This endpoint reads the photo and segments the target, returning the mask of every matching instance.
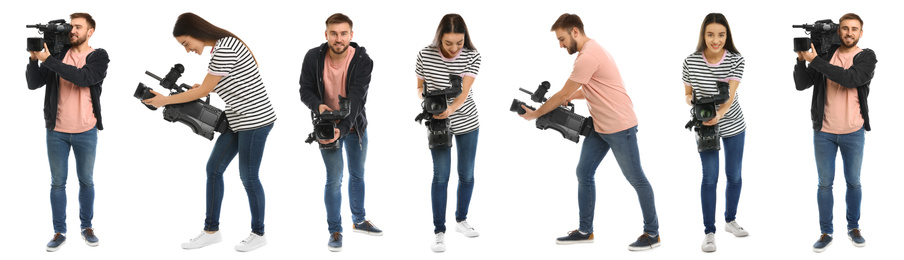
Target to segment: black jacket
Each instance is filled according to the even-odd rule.
[[[875,53],[870,49],[864,49],[854,57],[852,66],[847,69],[830,64],[829,62],[838,48],[836,45],[827,54],[821,55],[813,59],[809,66],[805,65],[806,61],[797,61],[793,74],[797,90],[804,90],[815,85],[811,107],[811,118],[814,131],[820,131],[824,120],[826,97],[826,78],[846,88],[857,88],[861,115],[864,120],[864,130],[871,131],[867,99],[869,92],[869,86],[872,79],[877,61]]]
[[[360,139],[367,128],[367,120],[365,110],[365,105],[373,66],[373,62],[368,55],[364,47],[360,47],[357,43],[351,41],[350,46],[355,48],[355,53],[350,62],[346,76],[346,94],[351,103],[350,114],[337,124],[341,137],[346,136],[353,127]],[[328,42],[311,49],[304,56],[300,79],[300,99],[314,113],[319,112],[319,107],[323,102],[324,87],[323,78],[324,61],[329,50]]]
[[[106,75],[109,59],[107,52],[103,49],[96,49],[86,57],[86,64],[81,69],[61,62],[71,46],[67,45],[59,54],[48,57],[39,67],[37,60],[30,60],[26,68],[26,77],[28,88],[33,90],[46,85],[45,91],[44,110],[45,127],[51,130],[55,129],[58,107],[60,78],[66,79],[77,86],[90,88],[90,93],[94,115],[97,121],[96,126],[98,130],[103,130],[100,100],[103,81]]]

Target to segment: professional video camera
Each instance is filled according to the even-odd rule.
[[[730,97],[729,86],[728,82],[716,81],[718,94],[697,99],[696,89],[694,92],[692,101],[693,107],[691,110],[692,118],[684,127],[690,131],[692,127],[696,134],[696,139],[698,147],[698,152],[702,152],[708,150],[721,150],[719,138],[719,128],[718,124],[709,126],[702,123],[708,121],[716,116],[717,105],[725,103]]]
[[[309,144],[316,140],[318,141],[323,140],[331,140],[335,138],[334,128],[337,128],[337,121],[346,118],[350,113],[350,100],[341,96],[338,96],[340,109],[336,111],[325,111],[319,115],[312,110],[312,113],[314,128],[313,132],[309,134],[305,142]],[[328,144],[319,144],[320,149],[339,149],[339,142],[336,141]]]
[[[811,42],[815,47],[818,55],[823,55],[829,52],[830,48],[834,45],[842,45],[838,33],[839,25],[832,22],[831,18],[817,21],[814,24],[792,25],[792,28],[803,28],[810,36],[809,38],[805,37],[800,37],[794,38],[794,52],[809,51]]]
[[[451,122],[449,118],[441,119],[435,119],[432,115],[438,115],[444,112],[448,107],[449,100],[460,95],[462,91],[462,79],[459,75],[449,74],[451,88],[433,91],[429,91],[425,81],[424,86],[424,100],[422,104],[423,112],[416,116],[415,121],[419,123],[426,119],[425,124],[429,132],[428,137],[428,144],[430,149],[439,148],[448,148],[452,147],[452,141]]]
[[[218,132],[222,133],[228,129],[228,123],[225,115],[223,111],[209,104],[210,96],[208,95],[206,100],[199,99],[179,104],[172,104],[164,106],[163,119],[169,122],[180,122],[190,127],[193,132],[210,140],[213,139],[214,132]],[[175,64],[163,79],[147,70],[146,74],[159,81],[161,86],[170,90],[170,95],[181,93],[191,89],[191,86],[184,84],[177,84],[176,82],[184,71],[183,65],[179,64]],[[151,88],[140,82],[133,96],[141,101],[156,96],[151,92]],[[154,106],[146,105],[150,110],[156,110]]]
[[[581,135],[586,136],[593,131],[593,123],[591,117],[584,117],[574,112],[574,104],[569,102],[566,106],[559,106],[552,111],[536,119],[536,127],[541,130],[552,129],[561,133],[564,138],[577,143]],[[519,88],[521,91],[531,95],[531,100],[538,103],[543,103],[547,101],[545,95],[550,87],[549,81],[543,81],[533,93],[523,88]],[[527,113],[521,106],[521,104],[533,110],[537,110],[518,99],[514,99],[509,111],[521,114]]]
[[[72,29],[71,24],[66,23],[64,19],[59,19],[50,21],[46,24],[26,25],[26,28],[37,28],[40,34],[43,34],[43,37],[29,37],[27,40],[27,51],[32,51],[39,52],[43,50],[43,45],[46,43],[49,49],[50,54],[55,55],[59,53],[63,50],[64,46],[70,43],[70,33]]]

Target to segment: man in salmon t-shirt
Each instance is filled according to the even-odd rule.
[[[46,247],[46,251],[56,251],[66,241],[66,198],[65,187],[68,175],[68,161],[70,149],[74,152],[79,183],[79,218],[81,222],[81,236],[89,246],[98,246],[98,240],[92,228],[94,194],[93,173],[97,143],[97,130],[103,130],[100,101],[101,87],[106,74],[109,58],[105,50],[90,48],[88,41],[95,31],[95,21],[88,13],[74,13],[70,16],[71,20],[70,44],[59,53],[51,56],[46,47],[41,52],[30,52],[30,58],[26,71],[27,87],[32,90],[45,86],[44,116],[45,120],[47,152],[52,178],[50,192],[53,224],[55,235]]]
[[[847,235],[856,247],[865,247],[865,240],[860,233],[859,225],[861,197],[860,173],[865,139],[865,132],[870,130],[867,101],[869,87],[877,61],[875,53],[869,49],[860,49],[857,45],[862,34],[863,21],[857,14],[849,13],[840,18],[838,33],[842,46],[833,46],[828,53],[818,56],[814,49],[806,52],[798,52],[797,63],[794,68],[794,77],[796,88],[801,91],[814,85],[811,111],[814,133],[814,147],[818,176],[818,187],[817,196],[821,237],[813,246],[814,252],[823,252],[832,241],[833,228],[832,219],[833,198],[832,189],[834,179],[836,154],[840,148],[844,166],[844,175],[847,185],[846,197],[847,211]],[[810,62],[808,67],[805,62]]]
[[[640,202],[644,220],[644,233],[633,243],[629,245],[629,250],[636,251],[651,249],[660,246],[658,234],[658,219],[655,208],[653,190],[641,167],[636,137],[637,121],[631,100],[626,91],[619,72],[612,56],[595,41],[585,36],[582,22],[577,15],[567,13],[560,16],[550,30],[555,32],[561,47],[566,49],[569,54],[578,53],[572,73],[562,89],[535,111],[523,106],[527,112],[521,116],[527,120],[533,120],[551,111],[561,104],[573,99],[586,99],[592,118],[595,132],[585,137],[577,169],[580,229],[569,232],[567,236],[557,238],[556,244],[593,243],[593,220],[596,195],[594,177],[597,168],[606,154],[611,148],[625,177],[634,188]]]

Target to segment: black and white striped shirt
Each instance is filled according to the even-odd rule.
[[[698,52],[692,54],[685,59],[683,65],[683,81],[686,86],[691,86],[697,93],[697,98],[705,97],[718,94],[718,90],[716,86],[716,81],[741,81],[745,64],[744,58],[739,54],[730,52],[726,50],[720,62],[713,64],[708,63],[703,54]],[[744,118],[739,101],[739,93],[736,91],[733,102],[729,110],[719,121],[720,137],[731,137],[741,133],[746,129]]]
[[[276,119],[275,112],[271,105],[265,88],[259,73],[257,64],[248,48],[238,39],[231,37],[225,37],[218,40],[214,46],[208,70],[209,74],[222,77],[213,90],[227,103],[225,111],[230,128],[235,132],[255,129],[273,123]]]
[[[416,71],[417,78],[425,80],[427,86],[427,90],[432,91],[450,88],[449,75],[456,74],[465,77],[471,77],[476,78],[480,67],[481,57],[477,51],[466,48],[461,49],[456,57],[447,60],[440,52],[439,47],[435,46],[428,46],[420,51],[417,56]],[[477,108],[473,98],[474,89],[471,88],[464,103],[459,109],[449,116],[451,123],[451,130],[453,134],[458,135],[466,134],[479,128],[479,124]],[[451,104],[454,98],[449,98],[446,103]]]

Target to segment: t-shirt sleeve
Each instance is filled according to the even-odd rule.
[[[734,80],[740,82],[743,76],[743,72],[745,64],[745,60],[742,56],[738,55],[734,63],[733,63],[730,71],[727,80]]]
[[[208,73],[212,75],[219,76],[228,76],[232,70],[235,66],[238,60],[238,56],[236,52],[231,47],[227,46],[220,46],[214,49],[209,65],[208,69]]]
[[[474,51],[474,53],[470,58],[464,70],[461,75],[462,76],[469,76],[475,78],[477,78],[476,77],[478,73],[481,61],[481,56],[479,52]]]
[[[418,79],[424,80],[425,78],[424,68],[423,63],[423,58],[422,51],[419,51],[417,55],[415,72]]]
[[[575,61],[573,71],[568,79],[581,84],[588,84],[595,71],[597,71],[601,62],[597,59],[590,55],[584,54],[580,54]]]
[[[690,73],[688,67],[688,62],[686,58],[683,63],[682,76],[682,80],[685,86],[691,86],[690,79]]]

